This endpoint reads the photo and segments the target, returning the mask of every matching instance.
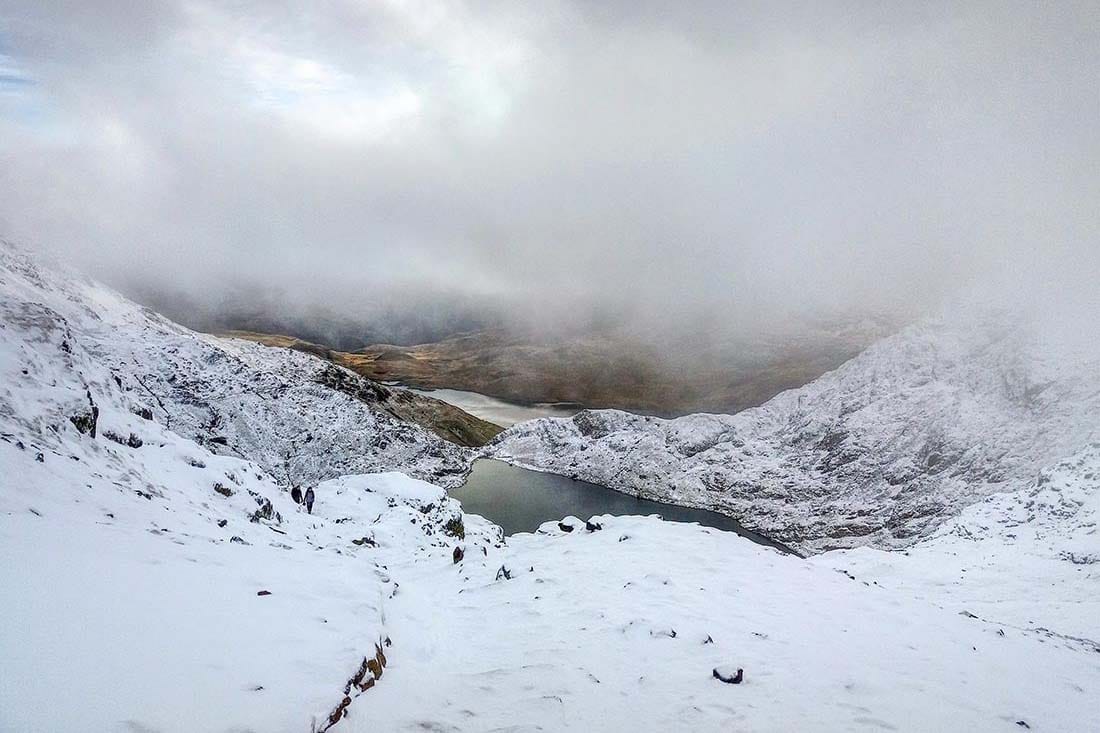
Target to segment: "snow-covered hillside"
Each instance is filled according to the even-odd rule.
[[[43,267],[19,253],[0,249],[0,732],[461,731],[1084,730],[1100,730],[1100,532],[1100,445],[1090,442],[1015,489],[974,504],[904,553],[863,548],[800,559],[716,530],[641,517],[568,518],[507,539],[489,521],[466,514],[440,487],[397,473],[353,474],[384,468],[452,483],[471,455],[388,413],[386,391],[307,355],[195,335],[99,286]],[[675,435],[680,451],[706,452],[707,426],[735,424],[705,416]],[[1048,419],[1050,451],[1072,440],[1074,411]],[[318,501],[311,515],[289,499],[289,484],[313,486]],[[1030,400],[1034,411],[1059,412],[1046,397],[1071,388],[1063,380]],[[597,419],[634,419],[593,412],[566,423],[591,434]],[[956,466],[986,465],[971,456],[951,459]],[[1035,455],[1020,448],[1016,471]],[[1010,434],[1039,442],[1026,426]]]
[[[502,433],[488,449],[492,456],[528,467],[569,475],[641,496],[722,511],[779,540],[809,551],[864,545],[889,547],[906,546],[987,495],[1020,489],[1043,468],[1069,456],[1100,435],[1100,360],[1094,354],[1036,335],[1036,330],[1011,328],[1004,316],[988,315],[956,321],[930,320],[879,342],[848,363],[800,389],[785,392],[764,405],[732,416],[698,414],[669,421],[614,411],[587,411],[569,419],[544,419],[520,424]]]
[[[9,441],[19,440],[50,460],[68,460],[68,443],[79,435],[93,432],[119,443],[152,441],[154,423],[218,452],[254,460],[282,484],[305,486],[335,476],[379,470],[397,470],[450,487],[459,482],[470,464],[468,452],[391,413],[407,411],[406,401],[431,399],[383,386],[304,353],[195,333],[127,300],[108,288],[42,264],[8,244],[0,244],[0,369],[0,436]]]
[[[451,567],[452,546],[460,540],[470,553],[500,542],[499,529],[472,517],[463,518],[456,503],[437,487],[396,474],[349,477],[318,484],[315,516],[294,505],[256,465],[210,454],[194,444],[164,433],[155,447],[143,446],[140,462],[106,445],[40,464],[33,451],[0,442],[0,551],[4,609],[0,626],[0,732],[105,731],[322,731],[333,714],[352,715],[360,694],[382,668],[370,669],[395,653],[385,605],[400,589],[389,565]],[[112,469],[119,463],[134,463],[134,484],[122,483]],[[157,482],[138,495],[139,474]]]
[[[1046,629],[1056,634],[1089,639],[1100,650],[1100,441],[1041,471],[1036,478],[1017,491],[993,495],[969,507],[935,531],[932,536],[902,552],[886,552],[869,548],[825,553],[812,559],[816,563],[845,570],[865,579],[874,579],[905,594],[974,613],[1020,629]]]

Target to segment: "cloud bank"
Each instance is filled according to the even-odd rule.
[[[7,235],[63,254],[131,292],[171,294],[209,311],[248,298],[303,312],[320,308],[369,319],[383,308],[445,308],[547,326],[612,318],[646,329],[706,322],[737,331],[828,312],[920,312],[961,291],[988,290],[1088,301],[1100,258],[1100,91],[1100,12],[1095,3],[918,3],[378,2],[35,2],[0,1],[0,226]]]

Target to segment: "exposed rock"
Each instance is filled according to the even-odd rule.
[[[88,435],[93,438],[96,438],[97,425],[99,414],[99,407],[92,403],[88,411],[78,413],[70,416],[69,420],[80,433]],[[89,401],[91,401],[90,394]]]
[[[461,515],[457,515],[449,519],[444,523],[443,530],[446,535],[460,539],[465,539],[465,527]]]
[[[270,500],[266,498],[262,498],[259,502],[259,508],[249,516],[250,522],[257,523],[263,520],[271,520],[276,518],[276,513]]]
[[[728,684],[740,684],[743,680],[743,669],[739,668],[734,671],[731,667],[715,667],[712,673],[714,678]]]

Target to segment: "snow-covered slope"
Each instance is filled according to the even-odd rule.
[[[371,382],[333,383],[313,357],[203,337],[173,325],[92,284],[42,268],[8,251],[0,263],[0,731],[224,731],[749,730],[1100,730],[1100,621],[1099,446],[1090,443],[1019,489],[978,502],[907,553],[861,549],[800,560],[728,533],[646,517],[600,517],[593,532],[575,517],[505,541],[498,527],[462,511],[443,489],[399,474],[337,475],[382,466],[452,481],[469,456],[420,429],[397,421],[368,396]],[[288,483],[313,485],[318,503],[309,515],[287,497]],[[719,681],[739,668],[745,671],[740,685]]]
[[[338,475],[396,469],[446,486],[458,483],[469,465],[469,452],[391,414],[389,402],[428,399],[390,389],[307,354],[235,340],[225,340],[189,331],[95,283],[47,266],[0,242],[0,437],[23,442],[55,458],[66,458],[67,443],[82,430],[123,440],[145,440],[154,422],[215,452],[239,456],[258,463],[282,484],[306,486]],[[86,415],[88,423],[73,423]]]
[[[923,600],[968,610],[980,616],[1022,629],[1044,628],[1058,634],[1100,641],[1100,443],[1091,443],[1072,456],[1041,471],[1035,479],[1017,491],[993,495],[969,507],[935,531],[930,537],[901,553],[863,548],[817,555],[813,562],[848,571]]]
[[[946,602],[939,607],[902,590],[761,547],[729,533],[649,518],[604,516],[601,531],[585,532],[579,519],[565,519],[578,529],[566,534],[549,522],[537,534],[512,536],[497,557],[468,560],[459,575],[436,574],[426,564],[390,608],[393,634],[404,643],[369,703],[369,716],[348,721],[351,731],[865,731],[1088,731],[1100,729],[1100,654],[1097,645],[968,616],[969,606]],[[742,685],[723,684],[712,673],[744,669]],[[430,587],[438,606],[429,605],[417,590]],[[510,581],[493,575],[502,565],[512,572]]]
[[[79,463],[68,457],[38,462],[33,451],[0,441],[0,545],[4,560],[0,567],[4,608],[0,623],[0,732],[105,731],[308,731],[323,728],[348,694],[356,706],[360,689],[348,686],[366,660],[393,653],[385,605],[399,589],[389,565],[449,567],[459,525],[469,551],[499,542],[499,530],[473,517],[458,525],[459,507],[438,488],[394,473],[354,477],[319,483],[314,516],[295,506],[255,465],[210,454],[197,445],[164,433],[155,447],[143,446],[141,459],[109,446],[74,451]],[[115,475],[116,463],[133,464],[131,477]]]
[[[1042,469],[1074,453],[1100,434],[1100,361],[1095,354],[1041,337],[1035,329],[1012,328],[1004,315],[987,314],[958,321],[930,320],[881,341],[840,368],[799,389],[783,393],[764,405],[732,416],[700,414],[667,421],[615,411],[587,411],[569,419],[544,419],[520,424],[502,433],[489,448],[490,455],[525,466],[570,475],[641,496],[724,511],[764,533],[806,550],[869,545],[888,547],[908,545],[969,505],[993,493],[1019,490]]]

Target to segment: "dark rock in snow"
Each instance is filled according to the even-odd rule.
[[[461,516],[457,516],[449,519],[443,526],[444,533],[458,539],[465,539],[465,530],[463,520]]]
[[[453,564],[456,564],[463,560],[464,556],[464,551],[462,547],[456,546],[453,552]]]
[[[590,521],[586,521],[585,527],[587,531],[592,532],[602,530],[603,528],[601,523],[594,522]]]
[[[713,677],[724,683],[731,684],[740,684],[743,680],[743,669],[737,668],[735,673],[731,668],[725,667],[717,667],[712,670]]]
[[[79,413],[68,417],[70,421],[81,434],[86,434],[96,438],[96,426],[98,418],[98,408],[93,406],[90,412]]]
[[[569,533],[573,531],[574,527],[571,525],[566,524],[560,521],[558,524],[559,529],[564,532]]]
[[[257,523],[263,520],[272,520],[276,515],[273,506],[269,499],[263,498],[259,507],[250,517],[250,522]]]
[[[227,487],[220,482],[216,482],[213,486],[214,491],[226,497],[229,497],[233,494],[232,490]]]
[[[271,592],[267,590],[262,590],[257,592],[257,596],[266,596],[271,595]]]
[[[509,580],[513,579],[511,573],[506,567],[502,565],[498,571],[495,579],[499,581],[502,579]]]
[[[217,523],[219,527],[225,527],[227,524],[228,520],[224,519],[220,519]]]

